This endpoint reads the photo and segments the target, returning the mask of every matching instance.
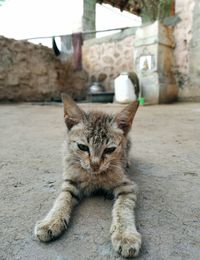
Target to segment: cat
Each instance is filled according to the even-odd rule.
[[[52,208],[44,219],[36,223],[34,233],[39,240],[46,242],[54,239],[58,237],[67,229],[73,207],[80,201],[83,196],[88,196],[101,189],[114,195],[114,203],[112,211],[112,222],[110,231],[113,248],[120,254],[125,257],[137,256],[141,246],[141,235],[137,230],[135,224],[134,208],[136,203],[137,187],[135,183],[128,178],[126,174],[127,156],[129,148],[128,132],[131,128],[132,122],[138,107],[138,101],[132,102],[116,115],[110,115],[106,113],[93,111],[86,113],[67,95],[63,93],[62,98],[64,105],[64,119],[68,130],[66,144],[65,143],[63,180],[61,191]]]

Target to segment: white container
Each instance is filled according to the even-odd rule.
[[[121,103],[128,103],[132,101],[135,101],[137,98],[135,94],[135,90],[133,85],[131,81],[128,76],[128,73],[126,72],[122,72],[114,81],[115,97],[115,101]]]

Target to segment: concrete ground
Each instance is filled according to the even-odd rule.
[[[36,221],[42,218],[47,213],[58,193],[61,182],[62,165],[61,160],[61,145],[64,138],[64,132],[63,113],[61,105],[18,104],[20,105],[0,105],[0,259],[58,260],[101,259],[121,259],[112,249],[109,233],[111,218],[112,201],[106,200],[102,197],[94,197],[86,199],[75,208],[69,229],[60,239],[47,244],[37,241],[33,235],[33,229]],[[133,162],[129,176],[137,182],[140,189],[136,212],[137,226],[143,237],[143,241],[141,253],[136,259],[169,260],[200,260],[200,104],[196,103],[184,104],[180,104],[140,107],[135,119],[131,134],[133,142],[132,156]],[[98,105],[98,108],[108,111],[117,111],[120,107],[116,105]],[[84,104],[84,108],[97,106]]]

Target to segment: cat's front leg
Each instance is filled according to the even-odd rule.
[[[45,242],[52,240],[60,236],[67,228],[73,206],[79,201],[80,197],[80,193],[76,186],[69,180],[65,180],[63,183],[61,192],[55,201],[53,206],[49,213],[47,215],[43,220],[37,222],[35,226],[34,232],[37,238],[42,241]]]
[[[110,233],[111,231],[111,238],[114,249],[124,257],[130,257],[137,256],[139,252],[141,245],[141,236],[138,232],[135,225],[135,220],[134,211],[136,200],[136,185],[131,182],[123,183],[114,189],[115,201],[112,212],[112,223]]]

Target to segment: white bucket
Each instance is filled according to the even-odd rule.
[[[135,101],[137,98],[135,93],[135,89],[131,81],[128,76],[128,73],[126,72],[122,72],[114,81],[115,97],[115,101],[121,103],[128,103],[132,101]]]

